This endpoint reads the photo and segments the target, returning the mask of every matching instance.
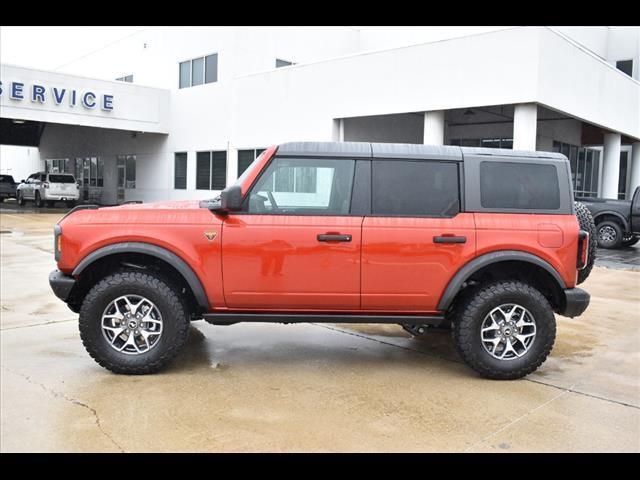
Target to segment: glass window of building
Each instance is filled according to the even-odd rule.
[[[186,189],[187,179],[187,152],[180,152],[175,154],[174,165],[174,189]]]
[[[242,175],[242,174],[261,153],[265,150],[263,147],[259,149],[246,149],[238,150],[238,176]]]
[[[627,60],[621,60],[616,62],[616,68],[621,71],[630,76],[632,76],[633,65],[633,61],[634,60],[631,59]]]
[[[275,67],[278,68],[284,67],[292,65],[295,65],[295,62],[293,62],[277,58],[276,57],[275,63]]]
[[[628,159],[628,152],[623,150],[620,154],[620,164],[618,188],[618,199],[622,200],[626,199],[627,181]]]
[[[196,157],[196,189],[211,190],[221,190],[226,187],[227,173],[227,151],[208,151],[206,152],[197,152]]]
[[[598,193],[598,184],[600,169],[600,150],[572,145],[562,142],[554,141],[552,150],[563,154],[568,158],[570,163],[572,183],[575,197],[597,197]]]
[[[204,84],[217,82],[218,70],[218,53],[185,61],[179,63],[179,88],[185,88]]]

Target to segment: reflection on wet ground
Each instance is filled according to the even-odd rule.
[[[633,246],[613,250],[599,248],[597,251],[595,264],[602,267],[611,268],[631,270],[640,270],[640,242]]]

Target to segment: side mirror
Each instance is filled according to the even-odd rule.
[[[20,183],[25,183],[25,181],[26,180],[22,179],[21,178]]]
[[[243,201],[241,187],[240,185],[233,185],[223,190],[220,195],[220,201],[219,205],[214,205],[211,209],[216,212],[221,213],[226,213],[241,210]]]

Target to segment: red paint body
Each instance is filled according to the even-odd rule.
[[[423,313],[436,312],[438,302],[451,279],[467,263],[480,255],[494,251],[519,250],[533,254],[545,260],[557,270],[569,288],[575,287],[577,274],[578,222],[574,215],[461,213],[452,218],[421,218],[337,216],[308,216],[241,214],[216,215],[194,201],[129,205],[76,212],[61,221],[62,239],[59,269],[68,275],[90,252],[110,244],[132,241],[149,243],[167,249],[183,259],[200,279],[213,311],[226,310]],[[245,195],[276,149],[270,147],[240,185]],[[350,234],[353,241],[346,243],[318,242],[317,234]],[[434,243],[433,236],[466,236],[466,244]],[[204,232],[217,232],[212,242],[205,237]]]

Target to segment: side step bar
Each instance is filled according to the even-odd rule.
[[[306,313],[302,314],[284,313],[209,313],[203,315],[203,319],[209,323],[216,325],[229,325],[240,322],[262,322],[285,323],[305,323],[309,322],[318,323],[369,323],[392,324],[425,324],[437,326],[449,323],[443,315],[372,315],[350,314],[324,314]]]

